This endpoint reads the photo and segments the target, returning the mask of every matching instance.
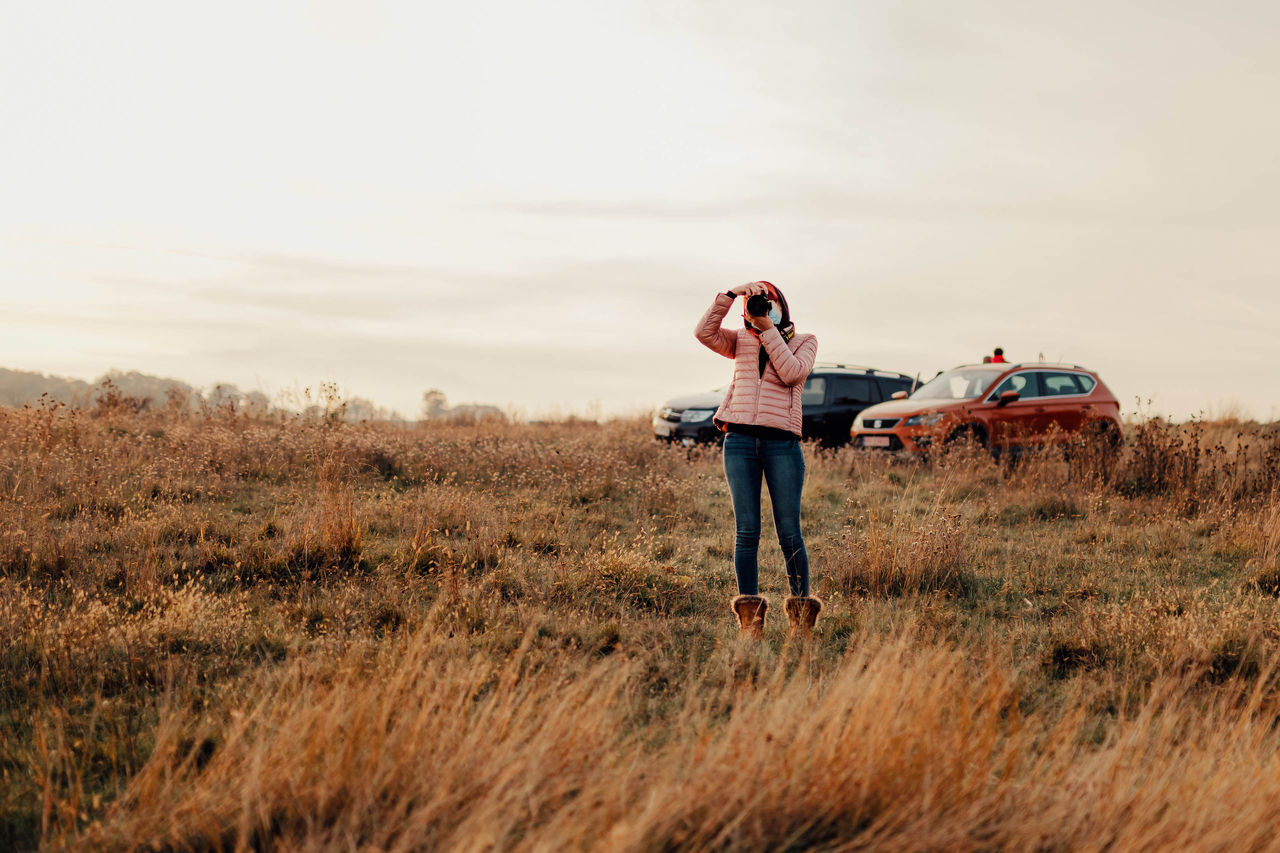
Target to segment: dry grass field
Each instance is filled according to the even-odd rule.
[[[810,646],[789,643],[780,620],[783,567],[768,525],[762,549],[763,590],[774,603],[763,644],[739,641],[730,615],[732,516],[718,453],[656,444],[644,423],[349,425],[334,419],[143,411],[111,396],[90,412],[48,407],[0,410],[0,849],[197,850],[1257,850],[1280,849],[1280,425],[1135,423],[1118,458],[1050,453],[1003,465],[964,452],[926,465],[852,451],[809,450],[804,520],[817,592],[829,605]]]

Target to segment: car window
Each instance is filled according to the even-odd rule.
[[[910,399],[917,400],[942,399],[970,399],[980,396],[1004,370],[1000,365],[990,366],[958,368],[939,374],[912,394]]]
[[[1041,379],[1043,384],[1044,396],[1076,395],[1081,393],[1076,374],[1044,372]]]
[[[826,378],[812,376],[807,379],[802,392],[802,405],[815,406],[821,406],[825,400],[826,392]]]
[[[854,405],[867,406],[879,401],[874,381],[866,377],[835,377],[832,381],[833,388],[832,397],[832,406],[847,406]]]
[[[1096,384],[1095,380],[1089,376],[1081,374],[1076,374],[1076,378],[1080,385],[1082,393],[1087,394],[1092,391]]]
[[[890,379],[880,378],[882,397],[887,400],[891,398],[893,394],[899,391],[905,391],[910,393],[913,385],[913,381],[908,379]]]
[[[1037,380],[1038,372],[1028,371],[1014,374],[1006,378],[992,393],[988,399],[993,401],[998,400],[1005,391],[1017,391],[1022,399],[1041,396]]]

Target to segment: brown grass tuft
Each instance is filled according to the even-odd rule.
[[[848,594],[896,595],[939,592],[957,594],[965,592],[971,586],[968,546],[973,527],[958,513],[950,512],[939,502],[913,509],[902,501],[885,516],[880,508],[870,507],[843,536],[844,560],[832,569],[842,592]]]

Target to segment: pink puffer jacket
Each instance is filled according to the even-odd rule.
[[[786,430],[798,436],[802,434],[801,390],[816,360],[817,340],[813,334],[795,334],[790,341],[784,341],[776,327],[759,334],[744,328],[737,329],[721,328],[721,322],[735,301],[727,293],[720,293],[694,329],[697,340],[717,353],[735,360],[734,378],[724,401],[713,417],[713,422],[722,428],[725,423],[747,424]],[[759,370],[759,353],[762,345],[770,358],[762,377]]]

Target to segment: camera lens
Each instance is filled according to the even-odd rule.
[[[752,316],[760,317],[768,315],[770,307],[770,302],[768,298],[760,293],[747,298],[746,307],[747,313]]]

